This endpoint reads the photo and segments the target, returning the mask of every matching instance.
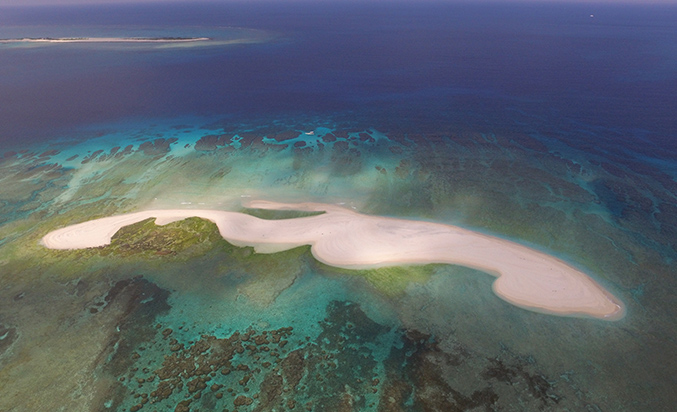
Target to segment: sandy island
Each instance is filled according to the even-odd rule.
[[[167,43],[188,42],[207,41],[212,39],[206,37],[186,38],[177,37],[141,38],[99,37],[81,37],[76,38],[32,38],[10,39],[0,39],[0,43]]]
[[[311,245],[312,256],[327,265],[349,269],[362,269],[401,265],[444,263],[466,266],[486,272],[498,278],[493,284],[494,292],[508,302],[527,309],[558,315],[592,317],[607,320],[618,320],[624,316],[625,311],[622,303],[584,273],[556,258],[513,242],[445,224],[364,215],[337,206],[311,203],[290,204],[257,201],[247,204],[250,208],[285,210],[322,211],[327,213],[310,217],[279,220],[265,220],[241,213],[212,210],[151,210],[93,220],[56,230],[43,237],[42,244],[50,249],[77,249],[103,246],[109,244],[113,235],[122,227],[153,217],[159,226],[190,217],[199,217],[215,223],[224,239],[237,246],[253,246],[258,253],[273,253],[304,245]]]

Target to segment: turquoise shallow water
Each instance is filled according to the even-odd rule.
[[[100,382],[117,382],[105,390],[81,393],[108,410],[187,407],[199,409],[275,410],[297,404],[311,409],[344,408],[371,410],[424,407],[574,409],[594,404],[612,408],[635,399],[636,393],[623,395],[623,386],[609,385],[604,376],[635,374],[638,383],[662,375],[660,358],[669,345],[670,307],[657,286],[669,291],[669,252],[660,256],[644,249],[649,235],[654,246],[665,250],[659,233],[646,231],[640,236],[594,201],[597,192],[587,181],[604,170],[585,157],[528,149],[497,134],[441,138],[427,146],[409,144],[407,136],[373,129],[346,129],[327,121],[319,125],[242,126],[242,132],[194,118],[194,127],[160,120],[146,126],[101,125],[96,139],[57,142],[4,158],[5,175],[19,182],[33,181],[32,190],[6,190],[3,259],[6,283],[5,328],[12,331],[4,359],[10,367],[6,376],[30,378],[31,372],[11,360],[25,357],[40,340],[22,340],[22,336],[43,335],[55,316],[73,326],[51,332],[67,342],[84,333],[91,338],[72,348],[88,366]],[[452,265],[392,272],[346,272],[319,265],[304,249],[266,256],[230,246],[225,249],[207,232],[148,234],[123,249],[114,246],[87,253],[46,250],[36,241],[49,230],[96,217],[149,208],[210,208],[241,211],[243,202],[254,199],[333,202],[371,213],[459,224],[511,239],[559,256],[586,271],[627,305],[628,317],[616,322],[558,317],[526,311],[502,301],[491,291],[492,276]],[[53,405],[53,397],[23,404],[20,395],[33,381],[17,380],[8,403],[23,405]],[[48,371],[83,367],[59,357],[47,363]],[[44,313],[48,304],[50,315],[36,322],[34,313]],[[204,369],[186,369],[185,358]],[[605,398],[612,392],[621,402]],[[254,346],[242,337],[249,332]],[[454,163],[453,173],[441,172]]]
[[[77,46],[0,50],[0,388],[0,411],[296,410],[337,411],[564,410],[670,410],[675,401],[672,360],[677,345],[674,304],[677,213],[674,140],[674,54],[669,53],[673,10],[601,8],[593,22],[584,6],[508,7],[399,6],[389,10],[357,4],[309,8],[240,6],[129,6],[107,9],[69,7],[66,12],[8,10],[0,19],[17,32],[71,35],[75,31],[135,33],[146,27],[157,33],[212,33],[238,26],[235,34],[257,34],[255,43],[167,51]],[[269,219],[286,217],[242,208],[251,199],[341,204],[364,213],[447,223],[510,239],[563,259],[587,273],[624,302],[628,316],[616,322],[546,315],[511,306],[491,292],[492,276],[452,264],[348,272],[320,265],[305,248],[267,256],[226,244],[206,222],[190,220],[163,229],[140,225],[127,230],[111,247],[82,251],[50,251],[38,243],[51,230],[91,219],[150,208],[206,208],[249,212]]]

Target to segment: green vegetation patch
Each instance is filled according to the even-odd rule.
[[[318,262],[318,272],[322,273],[326,275],[339,274],[351,276],[359,276],[363,278],[379,292],[390,297],[397,297],[402,295],[410,283],[422,283],[427,282],[430,278],[443,264],[431,264],[416,266],[395,266],[363,270],[354,270],[335,268]]]
[[[223,241],[215,224],[209,221],[193,217],[161,226],[155,225],[155,217],[122,228],[112,237],[110,246],[99,248],[102,255],[114,254],[121,257],[137,255],[148,257],[159,256],[179,256],[188,258],[205,254],[209,250],[216,244]]]
[[[273,254],[266,254],[256,253],[253,247],[238,247],[226,241],[220,234],[217,226],[213,222],[197,217],[193,217],[160,226],[155,224],[155,219],[151,218],[122,228],[112,237],[110,245],[89,250],[99,255],[152,260],[157,258],[183,261],[210,254],[216,254],[215,258],[231,268],[235,268],[259,275],[268,275],[266,268],[282,266],[289,266],[283,262],[289,260],[296,261],[309,250],[309,246],[300,247],[291,250]]]
[[[307,211],[285,210],[254,209],[246,208],[239,211],[242,213],[247,214],[261,219],[270,220],[281,220],[315,216],[320,215],[326,213],[322,211]]]

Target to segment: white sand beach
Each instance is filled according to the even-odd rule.
[[[185,38],[137,38],[115,37],[83,37],[79,38],[32,38],[10,39],[4,39],[0,40],[0,43],[171,43],[188,42],[207,41],[211,39],[207,37]]]
[[[325,211],[322,215],[282,220],[265,220],[241,213],[212,210],[151,210],[93,220],[56,230],[43,237],[42,244],[50,249],[75,249],[97,247],[110,244],[112,236],[122,227],[154,217],[158,226],[190,217],[201,217],[215,223],[224,239],[237,246],[253,246],[258,253],[273,253],[304,245],[311,245],[312,256],[327,265],[350,269],[361,269],[391,266],[442,263],[466,266],[486,272],[498,278],[493,284],[494,292],[509,303],[528,309],[558,315],[591,317],[608,320],[618,320],[624,316],[625,310],[621,302],[584,273],[556,258],[513,242],[445,224],[364,215],[338,206],[312,203],[295,204],[255,201],[246,206],[254,208],[284,210]]]

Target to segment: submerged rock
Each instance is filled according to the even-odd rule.
[[[5,325],[0,322],[0,355],[1,357],[12,345],[18,338],[18,333],[16,328]]]

